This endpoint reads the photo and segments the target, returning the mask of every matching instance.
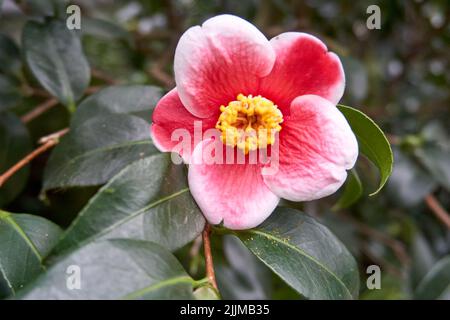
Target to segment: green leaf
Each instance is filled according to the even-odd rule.
[[[224,299],[239,300],[261,300],[270,298],[271,286],[271,271],[258,259],[234,236],[228,235],[223,238],[224,252],[228,264],[216,264],[216,274],[220,293]]]
[[[108,87],[88,97],[79,105],[71,123],[71,127],[75,127],[94,117],[101,117],[108,113],[119,114],[128,114],[140,116],[150,122],[153,109],[162,96],[162,89],[153,86],[135,85],[117,85]]]
[[[450,192],[450,149],[441,148],[435,145],[429,144],[415,150],[415,154],[419,160],[423,165],[431,174],[434,179],[445,189]]]
[[[344,114],[358,140],[360,151],[372,162],[376,165],[380,173],[380,182],[377,190],[370,194],[370,197],[378,193],[383,187],[387,181],[392,171],[393,165],[393,154],[389,143],[383,132],[375,122],[366,115],[360,111],[350,107],[342,105],[338,105],[339,110]]]
[[[289,285],[308,299],[348,299],[357,298],[359,289],[359,277],[357,265],[353,257],[339,240],[324,226],[320,224],[310,217],[296,210],[284,208],[278,208],[262,225],[254,229],[234,232],[252,252]]]
[[[194,239],[202,231],[204,224],[204,219],[188,191],[183,165],[172,165],[169,154],[159,154],[132,163],[112,179],[92,198],[66,232],[60,242],[55,249],[55,254],[78,247],[101,238],[129,238],[149,240],[160,244],[172,250],[180,247]]]
[[[22,99],[20,89],[20,85],[19,81],[12,77],[4,74],[0,74],[0,112],[5,111],[14,107],[17,106]]]
[[[18,47],[12,39],[5,35],[0,34],[0,61],[3,61],[0,65],[0,72],[12,75],[17,75],[21,67],[20,51]]]
[[[93,243],[78,250],[69,255],[65,256],[34,282],[17,295],[19,299],[84,299],[88,300],[95,299],[194,299],[192,292],[195,282],[185,271],[173,255],[165,249],[158,245],[150,242],[124,239],[113,239]],[[72,285],[76,284],[75,279],[79,270],[80,289],[69,289]]]
[[[86,186],[99,185],[108,181],[124,167],[134,161],[158,153],[151,140],[149,125],[146,121],[130,115],[106,114],[105,116],[92,118],[73,128],[61,141],[52,153],[44,173],[43,191],[55,188],[64,188],[78,186]]]
[[[60,235],[61,231],[59,227],[44,218],[27,214],[13,214],[0,210],[0,282],[5,282],[9,290],[9,294],[14,295],[17,290],[21,288],[45,269],[42,263],[43,257],[45,257],[56,243]]]
[[[437,299],[450,300],[450,256],[446,256],[437,262],[424,278],[419,284],[416,290],[414,297],[416,299],[436,300]]]
[[[206,286],[202,286],[195,290],[194,293],[193,293],[197,301],[198,300],[220,300],[220,297],[215,289],[208,285],[204,285]]]
[[[0,61],[2,62],[0,65],[0,111],[4,111],[18,105],[21,100],[20,82],[18,81],[17,76],[19,75],[21,66],[20,51],[19,49],[12,39],[5,35],[0,34]]]
[[[69,30],[63,21],[55,20],[46,20],[46,23],[41,23],[29,21],[24,28],[22,39],[24,53],[26,61],[33,74],[41,84],[48,91],[71,110],[73,111],[76,101],[81,98],[90,81],[90,69],[83,52],[80,39],[75,30]]]
[[[27,130],[20,120],[13,114],[4,112],[0,114],[0,173],[4,172],[19,161],[31,151],[31,143],[29,134]],[[26,166],[14,174],[0,189],[0,206],[3,206],[11,201],[21,192],[25,185],[29,174],[29,166]]]
[[[357,201],[361,196],[363,191],[361,182],[357,173],[355,169],[350,170],[349,175],[345,184],[344,190],[341,196],[335,205],[334,204],[333,210],[338,210],[349,207]]]
[[[326,212],[321,212],[320,221],[323,224],[342,242],[353,256],[359,256],[361,252],[359,237],[354,225],[349,223],[334,211],[324,211]]]
[[[52,153],[51,157],[45,171],[43,190],[68,187],[96,185],[105,183],[124,167],[135,160],[160,152],[152,145],[149,123],[134,116],[140,116],[147,120],[151,119],[151,112],[162,95],[161,89],[152,86],[132,85],[119,85],[106,88],[87,98],[80,104],[72,119],[70,133],[64,137]]]

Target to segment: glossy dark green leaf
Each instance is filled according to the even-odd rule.
[[[195,290],[193,294],[197,300],[219,300],[220,298],[216,290],[214,290],[211,286],[207,285],[205,285]]]
[[[419,284],[416,290],[414,297],[416,299],[420,299],[433,300],[437,299],[450,300],[450,256],[446,256],[437,262],[433,267],[427,274]]]
[[[305,297],[311,299],[348,299],[357,298],[359,289],[359,277],[357,265],[353,257],[340,241],[324,226],[320,224],[312,218],[294,209],[278,208],[263,224],[254,229],[234,232],[254,254],[287,283]]]
[[[13,295],[21,288],[45,269],[42,264],[42,260],[56,243],[60,235],[61,231],[59,227],[44,218],[27,214],[13,214],[0,210],[0,282],[4,282],[9,290],[9,294]]]
[[[0,34],[0,61],[3,61],[0,65],[0,72],[7,74],[12,74],[16,76],[21,66],[20,51],[18,47],[12,39],[5,35]]]
[[[73,117],[71,127],[75,127],[80,125],[94,117],[102,117],[106,114],[112,113],[115,114],[130,114],[142,117],[148,121],[151,119],[151,113],[156,104],[162,96],[162,90],[154,86],[134,85],[119,85],[108,87],[85,99],[79,106]]]
[[[82,96],[90,81],[90,70],[89,65],[84,55],[79,36],[75,30],[69,30],[66,26],[64,21],[54,20],[46,20],[45,24],[32,21],[28,22],[24,28],[22,38],[24,54],[27,63],[33,74],[44,88],[49,91],[52,95],[58,98],[60,102],[68,106],[70,110],[74,111],[76,101]]]
[[[189,192],[184,172],[184,166],[171,164],[170,154],[159,154],[132,163],[112,179],[93,197],[65,233],[61,241],[55,249],[55,254],[78,247],[101,238],[129,238],[149,240],[160,244],[170,249],[178,248],[194,239],[202,231],[204,224],[204,219],[192,198]]]
[[[89,300],[94,299],[194,299],[192,292],[195,282],[184,270],[180,264],[170,252],[155,243],[144,241],[121,239],[113,239],[93,243],[65,256],[57,262],[44,274],[17,295],[19,299],[85,299]],[[79,289],[72,288],[79,283]]]
[[[337,210],[349,207],[354,203],[361,197],[363,190],[361,182],[357,173],[355,169],[351,169],[349,173],[348,177],[345,183],[344,190],[342,194],[337,202],[332,209]]]
[[[19,81],[12,77],[8,75],[0,73],[0,112],[5,111],[18,105],[22,98],[20,90],[20,85]]]
[[[431,174],[435,180],[439,182],[440,185],[450,192],[450,149],[445,149],[444,147],[440,147],[436,145],[426,145],[422,147],[415,150],[415,154],[423,165]]]
[[[343,243],[353,256],[358,257],[360,254],[361,249],[360,246],[359,235],[354,225],[350,223],[334,211],[329,211],[321,213],[321,218],[320,222],[330,229],[331,232]]]
[[[255,300],[269,299],[271,290],[271,274],[269,269],[258,259],[234,236],[228,235],[223,238],[224,252],[228,264],[216,264],[216,275],[221,295],[224,299],[240,300],[244,299]]]
[[[0,116],[0,173],[3,173],[29,153],[31,150],[31,143],[28,131],[19,119],[14,114],[3,112]],[[29,167],[27,166],[17,172],[10,178],[6,182],[0,189],[0,206],[3,206],[12,200],[21,192],[25,185],[29,174]]]
[[[130,115],[107,114],[101,117],[90,118],[78,126],[73,127],[69,133],[61,139],[61,141],[52,153],[44,173],[44,181],[43,190],[81,186],[99,185],[105,183],[123,168],[132,162],[158,152],[152,144],[149,125],[146,121]]]
[[[376,195],[383,187],[387,181],[392,171],[393,165],[393,154],[389,143],[383,132],[375,122],[366,115],[360,111],[350,107],[342,105],[338,105],[339,110],[344,114],[358,140],[360,151],[362,153],[372,162],[376,165],[380,173],[380,181],[378,189],[369,195]]]

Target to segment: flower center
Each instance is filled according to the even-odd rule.
[[[273,144],[275,140],[275,133],[281,130],[280,124],[283,122],[283,115],[276,105],[271,101],[259,95],[254,97],[251,95],[245,96],[239,93],[237,100],[229,102],[227,106],[220,106],[221,113],[216,124],[216,128],[222,132],[221,137],[221,141],[225,144],[231,146],[236,146],[246,154],[250,151],[260,148],[265,148],[269,145]]]

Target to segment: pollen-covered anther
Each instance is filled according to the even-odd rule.
[[[221,141],[225,144],[231,146],[236,146],[246,154],[250,151],[260,148],[265,148],[275,142],[275,134],[281,130],[281,124],[283,121],[283,115],[276,105],[271,101],[259,95],[254,97],[251,95],[245,96],[239,93],[237,100],[229,102],[227,106],[220,106],[221,113],[216,124],[216,128],[221,131]]]

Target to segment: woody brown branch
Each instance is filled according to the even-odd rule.
[[[14,165],[0,176],[0,187],[4,185],[5,182],[17,172],[29,163],[35,158],[46,151],[54,146],[59,142],[59,138],[66,134],[69,129],[67,128],[62,130],[61,130],[50,135],[43,137],[39,140],[42,145],[30,153]]]
[[[105,82],[106,83],[111,85],[118,84],[118,81],[110,76],[104,72],[100,70],[95,68],[91,68],[91,72],[92,76]]]
[[[210,235],[211,231],[210,226],[206,221],[204,229],[202,233],[203,242],[205,259],[206,271],[206,276],[208,280],[208,281],[213,288],[218,291],[218,287],[216,281],[214,268],[210,241]]]
[[[425,201],[430,210],[431,210],[438,220],[440,220],[449,230],[450,228],[450,216],[448,212],[443,208],[435,197],[431,194],[430,194],[425,197]]]
[[[49,98],[49,99],[38,105],[33,109],[21,117],[21,121],[24,123],[27,123],[33,120],[57,105],[58,105],[58,100],[54,98]],[[92,86],[87,88],[85,93],[88,94],[92,94],[98,91],[104,87],[102,86]],[[33,94],[34,94],[34,90],[40,90],[31,88],[30,90],[33,90]],[[48,98],[49,94],[44,92]],[[41,94],[38,95],[41,96]],[[42,96],[44,96],[43,93]]]
[[[58,104],[58,102],[55,98],[51,98],[40,104],[33,109],[32,110],[21,117],[21,120],[23,123],[27,123],[44,113]]]

